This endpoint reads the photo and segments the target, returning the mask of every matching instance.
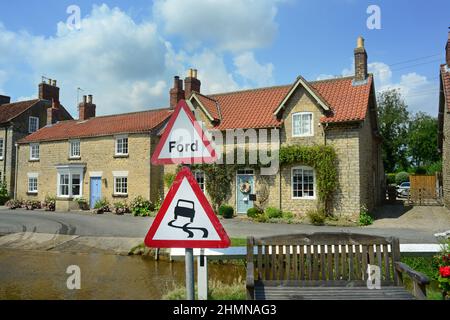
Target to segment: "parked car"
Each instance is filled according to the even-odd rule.
[[[410,192],[410,182],[404,182],[397,186],[397,193],[398,197],[408,197]]]

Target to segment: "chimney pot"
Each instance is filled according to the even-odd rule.
[[[448,33],[448,38],[446,46],[446,63],[448,68],[450,68],[450,30]]]
[[[48,79],[48,84],[51,85],[52,85],[52,79]]]
[[[57,85],[57,80],[53,80],[52,83],[52,85],[56,87]]]
[[[357,48],[364,48],[364,41],[365,41],[363,37],[361,36],[359,36],[357,40]]]
[[[88,95],[87,103],[91,104],[93,101],[93,95]]]
[[[87,95],[83,95],[83,103],[86,103],[87,101]]]

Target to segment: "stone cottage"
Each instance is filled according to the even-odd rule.
[[[448,38],[445,49],[446,51],[446,63],[440,66],[440,85],[439,108],[439,148],[442,155],[442,171],[443,197],[444,203],[446,207],[450,208],[450,31],[448,34]]]
[[[43,201],[47,196],[56,197],[56,210],[67,210],[78,209],[78,204],[72,200],[79,198],[85,199],[92,208],[98,200],[105,199],[111,203],[128,200],[128,202],[138,196],[154,201],[158,199],[162,185],[162,168],[150,166],[150,160],[153,150],[159,139],[158,135],[159,131],[171,114],[171,108],[107,116],[96,116],[96,106],[93,102],[93,96],[83,96],[83,100],[79,105],[79,116],[77,120],[62,121],[54,124],[50,124],[19,141],[18,155],[17,198]]]
[[[377,108],[373,75],[368,73],[367,54],[364,45],[364,39],[360,37],[357,42],[357,47],[354,51],[355,63],[355,72],[354,76],[317,81],[308,81],[299,76],[293,84],[241,91],[205,95],[200,93],[200,82],[196,77],[196,69],[188,87],[183,91],[182,83],[176,79],[171,94],[174,102],[184,98],[188,99],[195,114],[208,129],[223,131],[241,129],[264,129],[279,128],[281,148],[294,145],[311,146],[325,145],[333,147],[337,156],[337,171],[338,187],[332,197],[332,209],[334,214],[353,219],[357,218],[363,205],[371,210],[385,198],[384,171],[381,158],[381,139],[378,131]],[[319,205],[316,168],[302,163],[290,163],[282,166],[277,174],[269,177],[262,177],[258,168],[241,168],[235,172],[228,203],[235,207],[237,214],[245,214],[248,209],[254,206],[254,200],[261,197],[260,191],[263,184],[268,191],[266,206],[271,206],[300,215],[305,215],[307,211],[317,209]],[[204,173],[196,170],[195,174],[202,188],[208,183]],[[173,167],[166,167],[166,172],[173,172]]]
[[[73,118],[60,103],[59,98],[59,90],[56,80],[49,80],[48,83],[44,82],[39,84],[38,97],[35,99],[11,103],[10,97],[0,95],[0,180],[5,182],[11,197],[13,197],[15,188],[16,166],[16,144],[19,140],[32,133],[46,126],[62,120],[69,120]]]

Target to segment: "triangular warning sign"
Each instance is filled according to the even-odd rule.
[[[172,186],[164,200],[160,209],[145,239],[145,245],[149,247],[164,248],[225,248],[230,246],[230,240],[225,231],[191,172],[186,166],[177,175]]]
[[[152,164],[156,165],[163,164],[183,164],[210,163],[214,162],[217,158],[215,151],[209,140],[205,135],[201,127],[194,117],[193,113],[188,106],[185,100],[180,100],[166,127],[162,136],[151,159]]]

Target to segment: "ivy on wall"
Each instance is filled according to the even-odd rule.
[[[312,167],[316,170],[316,183],[319,199],[324,209],[328,212],[331,205],[333,193],[338,187],[337,158],[335,151],[331,146],[325,146],[321,145],[313,146],[306,146],[294,145],[280,147],[280,165],[287,165],[300,164]],[[200,170],[204,171],[206,179],[206,190],[212,202],[213,208],[216,212],[220,206],[226,201],[232,192],[233,179],[237,170],[247,168],[258,169],[263,166],[260,164],[254,165],[242,164],[227,165],[214,163],[212,164],[201,164],[191,165],[191,171]],[[169,187],[173,181],[174,175],[168,175],[165,179],[166,185]],[[181,169],[179,165],[177,171]]]
[[[320,201],[324,207],[324,208],[328,213],[332,201],[332,197],[334,192],[338,187],[337,156],[333,147],[323,145],[309,146],[293,145],[291,146],[284,146],[280,148],[280,164],[283,165],[302,164],[314,168],[316,172],[316,184]]]

